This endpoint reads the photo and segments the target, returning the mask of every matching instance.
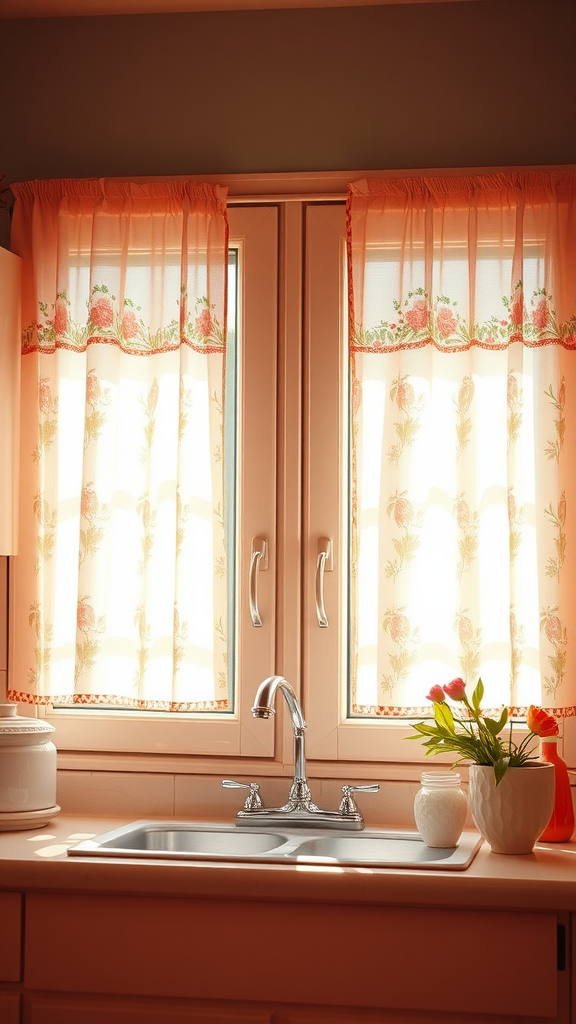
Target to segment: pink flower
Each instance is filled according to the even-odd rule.
[[[517,508],[516,501],[511,487],[508,492],[508,497],[507,501],[509,522],[513,522],[516,520]]]
[[[465,696],[465,684],[461,677],[457,677],[443,687],[443,689],[447,696],[456,701],[462,701]]]
[[[424,299],[419,299],[414,302],[412,309],[406,313],[406,319],[410,326],[415,332],[423,329],[427,326],[428,320],[428,310],[426,302]]]
[[[462,498],[458,500],[456,507],[457,521],[459,527],[464,530],[469,526],[471,517],[469,507],[466,501]]]
[[[391,392],[391,399],[395,400],[400,410],[404,411],[410,407],[415,402],[415,394],[412,384],[404,378],[394,382]]]
[[[81,515],[85,518],[90,519],[98,515],[99,509],[98,497],[89,484],[83,488],[81,495]]]
[[[544,616],[543,623],[545,632],[548,639],[554,646],[561,644],[566,641],[565,640],[561,623],[559,617],[549,610]]]
[[[38,386],[38,390],[39,406],[42,413],[47,414],[51,409],[52,397],[50,387],[45,379],[40,379]]]
[[[391,616],[389,624],[389,630],[392,640],[396,643],[401,643],[409,638],[410,634],[410,624],[408,619],[404,614],[396,613]]]
[[[85,598],[84,600],[79,601],[77,607],[77,623],[78,629],[84,632],[89,632],[95,624],[95,616],[94,611]]]
[[[446,306],[441,306],[437,313],[437,324],[440,335],[445,339],[449,337],[455,332],[457,324],[452,310]]]
[[[458,392],[458,408],[463,412],[468,412],[474,397],[475,391],[473,380],[469,375],[463,379]]]
[[[548,307],[545,299],[541,299],[532,313],[531,316],[532,321],[537,330],[541,331],[545,329],[548,318]]]
[[[521,298],[516,298],[512,304],[510,312],[510,317],[513,325],[518,326],[522,326],[523,320],[523,303]]]
[[[436,702],[440,703],[445,702],[445,695],[442,686],[437,684],[432,686],[430,692],[426,695],[426,699]]]
[[[92,306],[90,312],[90,321],[101,328],[105,328],[110,327],[113,323],[114,318],[113,311],[110,301],[104,297],[100,297]]]
[[[132,339],[138,336],[138,324],[136,318],[135,312],[129,309],[124,315],[122,321],[122,328],[123,334],[126,339]]]
[[[209,337],[212,332],[212,319],[210,311],[208,308],[204,308],[196,318],[195,323],[196,329],[203,338]]]
[[[414,518],[414,511],[412,503],[404,497],[399,497],[390,505],[397,526],[406,528],[410,525]]]
[[[100,385],[95,370],[90,370],[86,379],[86,399],[87,403],[93,406],[100,400]]]
[[[517,379],[514,373],[510,372],[508,376],[507,387],[507,403],[511,408],[518,400],[519,392]]]
[[[54,316],[54,329],[56,334],[59,335],[64,334],[67,328],[68,322],[68,314],[67,307],[64,301],[58,298],[55,305]]]

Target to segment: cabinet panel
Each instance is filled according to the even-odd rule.
[[[20,893],[10,892],[0,892],[0,981],[7,982],[18,982],[21,978],[21,933],[22,911],[22,898]]]
[[[225,1006],[212,1006],[205,1004],[186,1004],[180,1001],[168,999],[158,1000],[96,996],[70,996],[62,994],[29,993],[26,999],[25,1024],[271,1024],[271,1013],[265,1010],[235,1005],[230,1003]]]
[[[20,1024],[20,994],[16,992],[0,992],[0,1020],[1,1024]]]
[[[467,912],[361,906],[98,897],[30,894],[27,905],[27,986],[33,989],[251,1001],[393,1008],[438,1011],[513,1014],[553,1019],[557,1012],[556,916],[552,914],[478,911]],[[458,967],[443,984],[438,983],[439,964],[433,950],[459,950]],[[341,964],[361,965],[361,976],[353,986],[341,984]],[[478,984],[478,964],[489,983]]]

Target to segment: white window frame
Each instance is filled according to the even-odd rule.
[[[293,739],[288,719],[280,705],[275,722],[253,721],[250,710],[258,683],[274,671],[286,676],[302,697],[307,725],[308,772],[311,777],[336,778],[344,771],[349,779],[415,780],[425,762],[419,744],[403,742],[413,732],[407,722],[347,719],[346,554],[347,529],[342,491],[347,471],[343,454],[347,441],[347,387],[345,241],[345,183],[365,177],[399,177],[435,171],[400,170],[384,174],[363,171],[325,174],[211,176],[216,183],[230,184],[230,243],[241,248],[246,269],[244,290],[238,308],[247,348],[240,374],[246,385],[239,427],[240,448],[253,444],[254,457],[244,462],[238,515],[245,520],[239,547],[236,584],[240,589],[238,639],[249,634],[251,653],[238,663],[236,715],[170,716],[134,712],[37,710],[56,726],[61,763],[69,767],[158,771],[158,753],[165,771],[288,775],[291,770]],[[252,537],[269,538],[269,568],[259,577],[259,599],[264,625],[254,630],[248,618],[247,583]],[[328,630],[317,627],[314,596],[318,541],[323,536],[333,539],[333,570],[325,576],[325,604],[330,625]],[[564,758],[576,764],[576,719],[564,722]],[[250,283],[257,279],[261,289],[254,293]],[[486,167],[464,171],[486,174]],[[465,173],[457,168],[442,173]]]
[[[328,205],[310,204],[306,211],[306,305],[304,341],[304,451],[306,455],[304,509],[304,634],[306,638],[304,649],[305,710],[308,729],[308,757],[327,761],[396,762],[422,762],[422,755],[417,745],[404,742],[414,732],[407,722],[348,718],[347,620],[348,530],[345,501],[348,473],[348,391],[346,226],[345,207],[341,204]],[[321,537],[331,539],[333,569],[324,576],[324,592],[328,628],[318,627],[315,598],[318,546]],[[439,760],[453,761],[448,755]]]
[[[408,720],[348,718],[347,586],[349,538],[344,496],[347,492],[349,439],[346,248],[346,222],[344,206],[309,205],[306,212],[306,308],[304,342],[304,450],[306,454],[304,508],[304,686],[309,758],[337,762],[423,764],[424,750],[417,742],[405,742],[415,733]],[[333,570],[325,575],[324,584],[328,628],[319,628],[316,619],[315,584],[319,538],[332,540]],[[568,718],[561,722],[563,755],[569,764],[576,763],[576,720]],[[519,743],[529,732],[523,722],[513,724],[515,738]],[[453,754],[435,755],[435,763],[454,763]]]
[[[229,211],[229,245],[239,250],[240,280],[238,299],[238,319],[241,357],[238,367],[237,477],[237,522],[241,525],[237,540],[236,577],[238,595],[236,617],[236,684],[234,714],[180,714],[76,708],[41,708],[38,713],[57,728],[59,750],[140,754],[203,755],[230,757],[272,758],[274,754],[274,722],[256,722],[250,713],[257,683],[274,671],[276,618],[275,611],[276,575],[275,547],[276,493],[276,409],[277,379],[278,207],[274,205],[232,207]],[[255,629],[248,611],[248,578],[253,538],[266,538],[270,554],[266,571],[259,572],[258,597],[263,625]]]

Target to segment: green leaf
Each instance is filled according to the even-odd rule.
[[[447,730],[451,735],[455,735],[454,721],[452,711],[446,703],[434,702],[434,716],[438,726],[442,729]]]
[[[482,699],[484,695],[484,687],[481,678],[479,678],[478,682],[473,692],[472,697],[472,704],[476,711],[479,711]]]
[[[432,725],[428,725],[424,723],[418,723],[413,726],[421,735],[437,736],[437,730],[436,726]],[[406,738],[412,738],[411,736]]]
[[[503,708],[500,718],[498,719],[496,735],[503,729],[506,724],[508,720],[508,712],[507,708]]]
[[[486,717],[483,720],[488,730],[492,736],[497,736],[501,730],[502,726],[499,721]]]
[[[494,772],[495,776],[496,786],[498,786],[504,776],[509,765],[509,757],[505,757],[503,758],[499,758],[494,764]]]

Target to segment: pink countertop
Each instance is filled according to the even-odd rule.
[[[576,843],[538,844],[530,856],[498,856],[484,843],[470,866],[465,871],[403,870],[385,868],[203,862],[76,857],[66,856],[68,846],[128,823],[131,818],[59,815],[42,828],[0,833],[0,889],[186,897],[213,899],[248,899],[441,907],[560,910],[576,911]]]

